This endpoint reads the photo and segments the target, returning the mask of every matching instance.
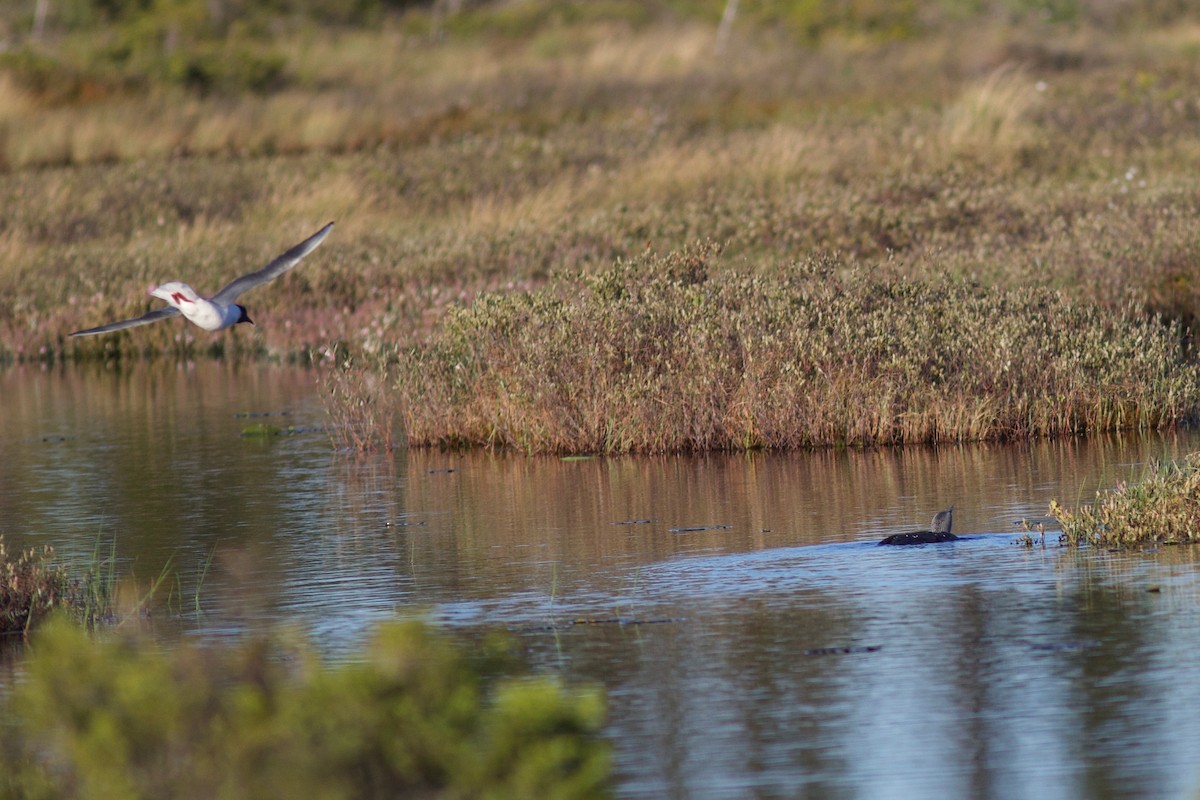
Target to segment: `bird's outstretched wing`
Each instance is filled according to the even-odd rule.
[[[101,326],[71,333],[70,336],[77,337],[101,334],[113,331],[145,325],[163,319],[177,316],[181,313],[173,307],[155,309],[138,318],[115,322]]]
[[[334,223],[330,222],[312,236],[283,253],[261,269],[238,278],[224,287],[211,298],[215,302],[222,304],[232,303],[244,292],[270,281],[289,270],[319,245],[332,229]]]

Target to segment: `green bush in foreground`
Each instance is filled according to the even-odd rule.
[[[405,353],[395,385],[409,442],[416,445],[511,447],[530,452],[644,452],[915,443],[1008,438],[1169,426],[1194,416],[1200,380],[1175,327],[1147,317],[1132,305],[1116,311],[1080,303],[1048,289],[1001,289],[877,277],[824,260],[809,261],[770,277],[709,270],[710,253],[683,252],[624,262],[585,278],[566,276],[534,292],[484,295],[469,307],[450,314],[427,346]]]
[[[278,647],[262,638],[237,646],[182,645],[166,651],[131,638],[94,642],[79,627],[60,620],[43,627],[33,641],[26,680],[15,689],[6,715],[0,795],[13,797],[96,798],[391,798],[403,797],[580,798],[606,796],[608,748],[598,735],[604,708],[598,691],[567,691],[549,679],[499,680],[465,658],[447,639],[416,622],[381,625],[360,662],[323,669],[307,646]]]
[[[1067,510],[1056,501],[1051,503],[1050,514],[1058,519],[1067,540],[1075,545],[1088,544],[1095,546],[1124,548],[1158,544],[1180,544],[1200,541],[1200,454],[1192,454],[1180,462],[1154,463],[1142,480],[1131,484],[1122,481],[1112,489],[1098,492],[1094,503]]]

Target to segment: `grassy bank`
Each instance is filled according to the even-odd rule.
[[[1181,461],[1151,464],[1144,475],[1136,481],[1124,482],[1097,492],[1094,502],[1068,509],[1054,501],[1049,512],[1061,522],[1064,537],[1072,544],[1112,548],[1129,548],[1168,544],[1186,544],[1200,541],[1200,457],[1192,455]]]
[[[1171,426],[1195,415],[1200,374],[1180,342],[1180,330],[1128,308],[1114,313],[1071,301],[1058,292],[1037,289],[999,290],[952,282],[936,285],[847,269],[837,261],[817,260],[793,265],[785,277],[744,276],[720,268],[720,259],[700,249],[689,253],[642,257],[580,279],[569,275],[533,292],[489,295],[450,317],[428,345],[403,353],[395,383],[410,444],[511,447],[533,452],[629,452],[892,444],[1010,438]]]
[[[459,334],[463,316],[481,293],[489,307],[521,303],[500,298],[545,287],[552,274],[560,290],[650,251],[681,254],[699,241],[719,244],[709,268],[714,284],[756,281],[835,294],[795,267],[834,252],[843,272],[882,270],[915,299],[976,285],[982,305],[1044,289],[1060,292],[1072,312],[1106,320],[1123,351],[1138,347],[1135,317],[1160,314],[1191,328],[1200,310],[1200,28],[1184,14],[1111,7],[1108,14],[1064,6],[1061,15],[1022,14],[1017,5],[796,4],[748,8],[714,57],[721,3],[483,4],[451,19],[435,19],[426,9],[394,14],[376,6],[369,26],[353,17],[311,26],[302,18],[246,31],[284,57],[279,81],[240,86],[235,79],[200,88],[175,79],[149,59],[121,62],[139,80],[113,79],[100,92],[53,92],[54,80],[89,74],[108,53],[64,22],[32,49],[73,69],[31,82],[26,65],[0,61],[0,359],[106,359],[167,355],[302,358],[334,347],[353,356],[359,371],[395,353],[424,353],[427,359]],[[993,409],[988,394],[948,399],[936,384],[899,390],[899,426],[885,412],[856,427],[826,422],[781,434],[782,413],[685,440],[768,444],[970,437],[1107,425],[1166,425],[1193,412],[1169,392],[1098,384],[1097,411]],[[202,291],[258,265],[333,218],[339,223],[332,237],[298,271],[245,297],[257,326],[209,336],[176,321],[89,340],[68,340],[68,331],[147,310],[147,286],[173,278],[189,278]],[[473,432],[437,430],[442,390],[400,388],[378,402],[402,405],[416,441],[477,440]],[[513,430],[495,439],[564,447],[560,434]],[[382,372],[339,383],[349,408],[364,408],[352,387],[381,384]],[[547,323],[531,353],[554,353],[561,333]],[[727,348],[714,348],[702,374],[719,374]],[[647,426],[664,430],[694,426],[683,417]],[[623,446],[589,434],[575,446]],[[1029,375],[1026,394],[1037,398],[1043,381]],[[1173,350],[1164,367],[1176,369],[1188,358]],[[920,313],[915,307],[897,310],[897,321]],[[647,441],[679,441],[678,436],[654,433]],[[998,330],[1003,318],[988,319],[983,330]]]

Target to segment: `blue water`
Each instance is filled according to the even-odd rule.
[[[151,625],[163,635],[219,639],[278,624],[300,625],[333,660],[352,658],[375,622],[397,616],[424,616],[453,631],[508,630],[536,669],[607,688],[618,796],[635,798],[850,797],[1151,798],[1196,796],[1200,775],[1192,745],[1200,739],[1200,570],[1191,547],[1127,554],[1061,548],[1050,530],[1044,547],[1018,545],[1020,518],[1042,519],[1052,497],[1071,505],[1120,480],[1136,478],[1150,459],[1187,453],[1198,445],[1193,434],[924,449],[583,460],[407,451],[364,457],[336,452],[326,432],[316,373],[286,367],[199,365],[0,371],[0,530],[13,543],[52,544],[64,560],[84,565],[97,553],[115,552],[131,598],[139,598],[160,575],[169,575],[151,603]],[[897,548],[874,546],[887,533],[926,527],[933,513],[953,503],[959,543]],[[266,422],[293,432],[268,438],[242,436],[248,425]]]

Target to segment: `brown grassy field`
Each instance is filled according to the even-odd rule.
[[[286,58],[288,80],[271,91],[196,93],[170,86],[107,87],[86,99],[27,84],[18,69],[0,77],[0,356],[10,359],[117,358],[158,354],[296,357],[339,349],[358,364],[337,386],[343,416],[375,420],[358,441],[383,440],[392,415],[428,442],[478,442],[560,450],[762,446],[971,438],[1177,423],[1197,414],[1190,337],[1154,321],[1157,313],[1190,329],[1198,313],[1197,167],[1200,160],[1200,24],[1181,16],[1122,25],[1101,15],[1055,23],[999,13],[867,36],[846,28],[806,37],[762,17],[741,19],[716,57],[716,16],[657,6],[654,14],[596,12],[579,19],[517,14],[531,4],[509,3],[449,21],[436,37],[423,11],[383,18],[371,28],[301,29],[274,44]],[[603,305],[588,305],[591,276],[611,275],[619,263],[665,264],[701,242],[713,242],[703,324],[670,342],[692,366],[660,389],[659,413],[646,438],[542,435],[534,421],[559,416],[553,404],[528,405],[529,430],[480,426],[515,409],[519,399],[496,391],[490,413],[455,404],[459,385],[430,383],[455,365],[435,362],[451,341],[478,354],[510,352],[487,325],[461,323],[572,291],[589,325],[607,322]],[[770,397],[741,400],[742,426],[703,436],[677,403],[693,376],[731,370],[739,387],[762,379],[722,360],[738,350],[702,339],[711,317],[737,321],[742,343],[766,341],[798,320],[723,307],[729,293],[793,291],[803,266],[829,256],[839,267],[814,295],[835,293],[849,274],[859,287],[832,328],[854,325],[862,302],[889,286],[905,297],[879,325],[907,325],[931,309],[959,320],[960,330],[988,345],[1013,326],[1030,340],[1020,383],[972,384],[951,400],[918,369],[885,407],[861,419],[842,394],[816,395],[800,384],[780,383]],[[332,237],[293,274],[244,298],[258,325],[212,336],[174,322],[95,339],[70,340],[66,332],[149,309],[148,285],[181,277],[211,291],[331,220],[339,222]],[[1062,366],[1088,352],[1056,353],[1049,333],[1080,319],[1114,339],[1124,384]],[[573,337],[546,318],[518,367],[533,383]],[[869,378],[890,364],[862,360],[862,337],[831,337],[829,363],[853,364]],[[935,358],[958,359],[952,338],[899,344],[885,356],[907,363],[942,345]],[[1081,388],[1092,375],[1086,414],[1055,403],[1060,380]],[[672,283],[650,271],[642,279],[653,302],[677,302]],[[843,420],[803,427],[786,408],[812,403],[804,416]],[[999,347],[965,363],[990,369],[1004,353]],[[414,363],[425,368],[419,392],[408,378]],[[1146,353],[1155,353],[1158,372],[1148,379]]]

